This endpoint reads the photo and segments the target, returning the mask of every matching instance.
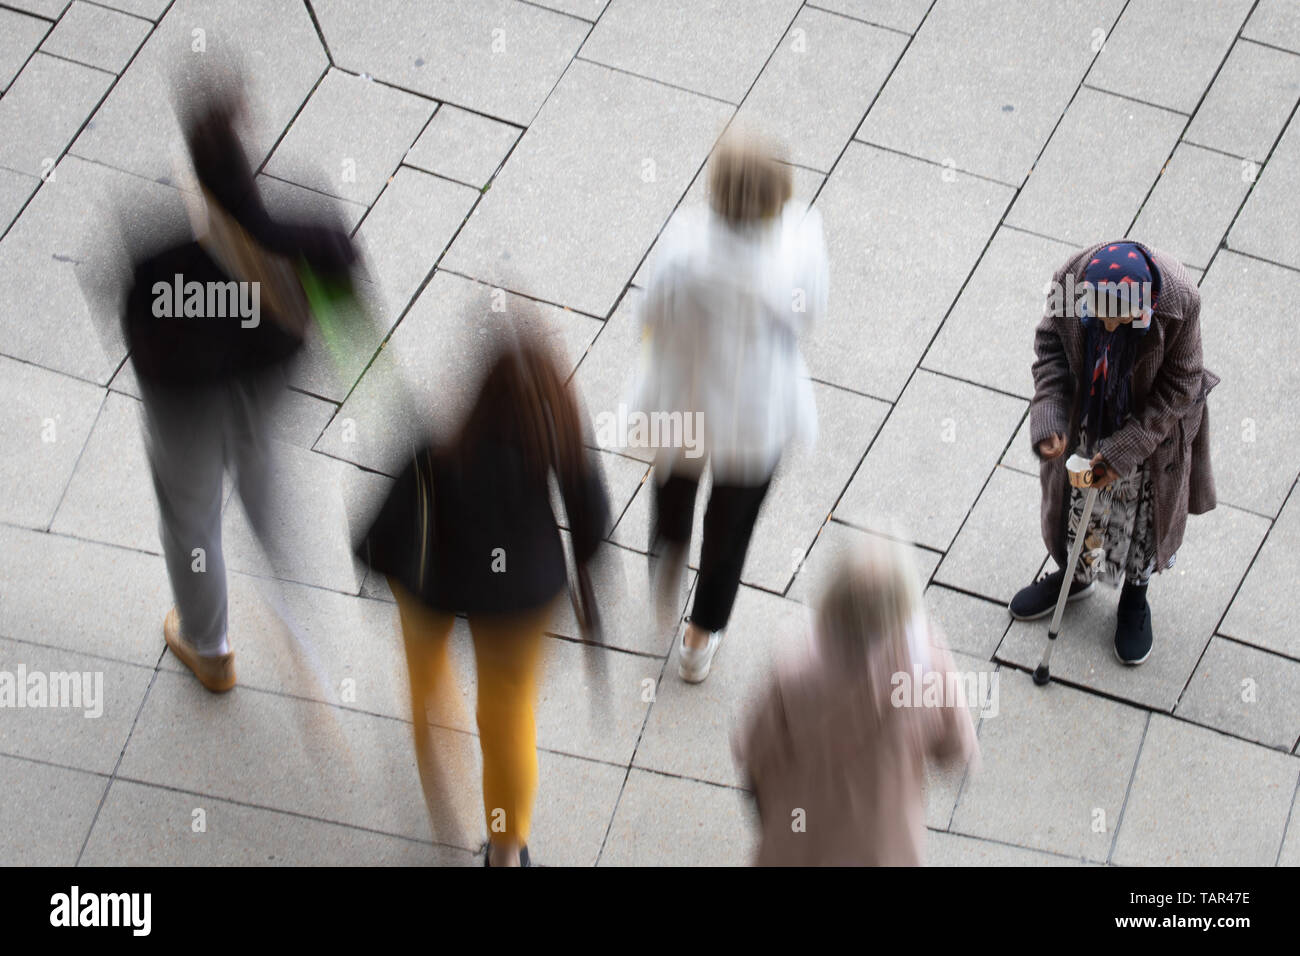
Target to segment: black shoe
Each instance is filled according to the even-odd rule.
[[[527,846],[525,844],[520,851],[520,867],[531,867],[531,863]],[[484,867],[491,867],[490,860],[490,844],[485,844],[484,849]]]
[[[1153,644],[1153,632],[1150,608],[1145,596],[1145,588],[1131,590],[1126,584],[1119,603],[1114,642],[1115,654],[1121,663],[1131,666],[1141,665],[1150,655]]]
[[[1051,613],[1054,609],[1059,596],[1064,575],[1061,569],[1041,576],[1034,583],[1020,590],[1011,601],[1008,607],[1013,618],[1025,621],[1039,619]],[[1094,590],[1095,582],[1091,581],[1081,585],[1078,581],[1071,583],[1069,596],[1066,601],[1071,602],[1087,597]]]

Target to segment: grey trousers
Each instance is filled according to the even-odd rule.
[[[145,413],[147,451],[160,512],[160,539],[180,621],[182,636],[202,653],[217,653],[227,629],[227,581],[222,546],[223,477],[227,467],[232,472],[240,499],[254,531],[268,555],[273,553],[269,534],[273,467],[269,434],[270,418],[284,390],[283,374],[277,370],[257,377],[203,387],[178,389],[141,381],[140,387]]]

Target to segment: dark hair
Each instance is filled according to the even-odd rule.
[[[474,406],[449,450],[461,455],[472,456],[485,440],[518,444],[526,467],[534,476],[543,477],[553,468],[562,482],[577,481],[586,467],[581,421],[577,404],[551,351],[536,337],[524,336],[521,341],[501,347],[484,379]]]

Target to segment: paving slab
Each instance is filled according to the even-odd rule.
[[[1106,863],[1148,717],[1142,711],[1055,684],[1036,688],[1028,674],[1001,671],[999,713],[980,722],[981,769],[967,778],[950,825],[953,832]]]
[[[1031,399],[1033,395],[1034,332],[1043,314],[1047,287],[1055,271],[1077,250],[1077,246],[1003,226],[997,231],[924,357],[922,367]]]
[[[0,521],[44,530],[50,524],[106,396],[102,388],[31,365],[0,357],[0,442],[11,451],[0,463]]]
[[[275,219],[332,223],[351,234],[367,213],[367,207],[359,203],[339,199],[321,192],[263,174],[258,174],[257,181],[259,192],[269,214]]]
[[[924,371],[918,371],[904,392],[836,508],[835,518],[865,529],[889,532],[891,527],[912,541],[939,550],[947,550],[1000,455],[1018,426],[1026,406],[1024,401]]]
[[[1295,590],[1287,584],[1300,579],[1300,499],[1293,495],[1279,515],[1232,603],[1220,628],[1221,634],[1291,658],[1300,659],[1300,632],[1296,628]]]
[[[814,8],[800,11],[738,111],[736,122],[764,130],[786,144],[791,162],[829,173],[907,44],[907,36]]]
[[[152,24],[142,19],[79,0],[75,0],[42,45],[42,51],[117,74],[121,72],[152,30]]]
[[[105,777],[7,756],[0,756],[0,770],[6,782],[6,798],[0,806],[0,855],[8,866],[51,866],[72,867],[76,862],[108,782]]]
[[[1250,17],[1242,31],[1242,36],[1300,53],[1300,10],[1286,0],[1261,0]]]
[[[25,674],[28,706],[7,708],[0,724],[0,754],[17,756],[101,774],[111,773],[130,733],[132,725],[154,673],[152,669],[0,637],[0,671],[9,674],[17,685],[20,674]],[[68,702],[75,706],[48,706],[53,698],[46,696],[47,706],[30,706],[41,698],[32,696],[34,686],[49,687],[50,681],[83,695]]]
[[[170,106],[175,89],[200,81],[218,83],[222,67],[236,69],[243,82],[248,102],[257,106],[250,113],[244,144],[254,169],[259,167],[329,65],[305,5],[261,3],[256,0],[176,0],[74,144],[70,152],[156,181],[170,181],[186,153],[178,124]],[[228,51],[243,49],[247,37],[257,37],[257,55],[245,56],[238,66],[227,61]],[[204,55],[192,49],[202,43]]]
[[[604,544],[598,552],[592,575],[592,582],[604,629],[603,639],[609,647],[662,658],[670,653],[674,630],[660,632],[655,615],[656,600],[651,584],[651,568],[645,554],[612,544]],[[578,639],[582,636],[569,601],[561,599],[548,630],[565,637]],[[688,570],[683,575],[678,587],[672,620],[678,623],[686,612],[688,598],[694,579],[694,573]],[[657,666],[652,676],[658,677]]]
[[[1290,226],[1297,214],[1297,192],[1300,188],[1300,124],[1292,123],[1287,127],[1257,179],[1228,237],[1230,248],[1300,270],[1300,238]]]
[[[1277,860],[1300,768],[1298,759],[1158,714],[1151,717],[1114,850],[1113,863],[1125,866],[1272,866]]]
[[[0,9],[0,94],[7,89],[50,30],[50,24],[44,20],[9,9]]]
[[[381,15],[345,0],[323,0],[312,5],[335,64],[347,70],[367,73],[387,83],[520,125],[530,124],[590,30],[589,23],[536,6],[501,0],[464,4],[449,0],[438,0],[432,6],[421,0],[400,0],[386,5]]]
[[[1123,236],[1170,156],[1187,119],[1182,115],[1084,87],[1072,102],[1005,220],[1009,224],[1081,246]],[[1125,142],[1125,148],[1115,149],[1116,142]]]
[[[1252,0],[1233,0],[1212,4],[1185,3],[1180,0],[1143,0],[1127,4],[1117,24],[1109,33],[1087,78],[1090,85],[1190,114],[1195,111],[1254,4]]]
[[[430,100],[331,68],[311,95],[264,167],[267,174],[368,206],[374,202],[432,115],[436,105]]]
[[[5,608],[0,635],[99,657],[110,658],[152,668],[163,650],[162,621],[172,603],[172,594],[162,557],[56,535],[10,527],[0,527],[0,607]],[[113,594],[112,602],[103,602],[103,594]]]
[[[359,517],[374,512],[393,483],[388,477],[361,470],[352,464],[299,447],[281,444],[274,450],[272,488],[272,539],[281,556],[273,563],[263,552],[237,493],[231,496],[226,511],[223,544],[228,569],[287,580],[351,594],[358,593],[365,569],[351,551],[354,535],[360,533]]]
[[[160,785],[421,840],[430,838],[430,826],[415,764],[410,725],[406,722],[240,687],[224,695],[210,695],[190,674],[159,672],[124,753],[119,776],[127,780]]]
[[[862,546],[867,540],[876,536],[836,521],[828,521],[818,532],[816,539],[803,560],[794,581],[786,593],[788,598],[814,607],[843,559],[855,548]],[[943,556],[938,552],[922,548],[913,548],[910,553],[923,584],[928,583]]]
[[[395,604],[288,582],[273,582],[244,573],[229,573],[229,642],[235,653],[239,686],[301,698],[408,721],[411,717],[404,656]],[[159,667],[183,676],[189,672],[170,652],[164,655]]]
[[[465,850],[382,834],[158,787],[116,780],[112,785],[81,860],[87,866],[404,866],[469,866],[475,863],[473,854]]]
[[[0,102],[0,164],[12,170],[34,176],[48,175],[112,83],[112,76],[102,71],[39,52],[32,56]]]
[[[942,763],[928,761],[925,769],[924,792],[926,826],[938,830],[947,830],[967,777],[972,772],[968,763],[962,761]],[[953,651],[952,658],[954,667],[964,680],[969,680],[969,676],[995,672],[998,666],[987,659],[979,659]],[[993,698],[995,685],[989,684],[987,697],[967,696],[968,711],[977,733],[982,713],[997,714],[1001,703]],[[1000,680],[995,676],[989,680]]]
[[[0,168],[0,235],[2,235],[17,218],[30,197],[36,192],[41,183],[39,178]]]
[[[656,691],[656,698],[632,765],[730,786],[743,785],[732,755],[732,735],[739,732],[750,709],[759,702],[777,660],[808,633],[809,615],[805,606],[742,585],[723,641],[707,682],[696,685],[685,684],[677,675],[677,640]]]
[[[1092,42],[1096,30],[1108,31],[1124,6],[1119,0],[1091,3],[1073,0],[1044,7],[1027,0],[936,1],[900,64],[856,135],[858,139],[1018,186],[1023,181],[1095,57]]]
[[[159,513],[144,441],[144,416],[141,402],[116,392],[109,392],[49,527],[55,533],[155,554],[162,554],[158,533]]]
[[[1131,229],[1131,234],[1150,246],[1172,254],[1186,264],[1204,269],[1209,266],[1250,187],[1242,174],[1242,160],[1181,142],[1166,166]]]
[[[981,254],[1013,195],[1010,189],[968,175],[946,182],[944,168],[860,144],[851,144],[816,202],[825,223],[832,286],[828,317],[811,330],[804,350],[813,378],[890,401],[897,398]]]
[[[611,0],[579,51],[581,58],[736,104],[742,100],[801,7],[797,0],[720,0],[702,5],[688,0],[669,0],[651,5],[630,0]]]
[[[703,782],[634,769],[628,775],[600,861],[601,866],[743,866],[750,863],[757,848],[757,817],[750,798],[744,791]]]
[[[522,133],[520,128],[444,103],[404,157],[403,163],[481,189],[488,184]]]
[[[30,13],[51,21],[57,20],[69,5],[69,0],[13,0],[8,5],[19,11]]]
[[[819,415],[819,443],[813,447],[792,445],[777,468],[751,539],[741,580],[771,591],[784,593],[880,427],[888,407],[883,403],[854,393],[815,383],[813,387]],[[644,483],[611,538],[626,546],[643,550],[648,548],[654,487],[651,480]],[[702,483],[696,499],[696,513],[692,535],[691,564],[698,566],[705,510],[712,483]]]
[[[936,584],[931,584],[924,592],[925,605],[931,619],[942,631],[954,652],[961,652],[983,661],[991,660],[1010,623],[1005,605],[967,594]]]
[[[1216,636],[1212,639],[1174,712],[1176,716],[1289,753],[1300,739],[1300,662]]]
[[[871,23],[910,33],[914,33],[931,7],[934,0],[819,0],[811,6],[822,8]]]
[[[733,110],[723,103],[578,60],[567,71],[445,258],[448,269],[599,317],[607,317],[635,268],[699,169]]]
[[[1184,141],[1212,148],[1262,164],[1289,119],[1300,94],[1300,56],[1244,40],[1235,44],[1221,70],[1194,116],[1184,136]],[[1242,103],[1251,103],[1251,109],[1241,109]]]
[[[962,835],[931,831],[926,836],[925,864],[934,867],[1014,867],[1069,866],[1083,865],[1082,862],[1060,855],[1031,850],[1016,846],[968,837]]]
[[[468,409],[479,379],[487,372],[484,351],[492,331],[526,319],[533,311],[526,302],[509,294],[496,295],[493,288],[440,270],[426,287],[316,445],[317,450],[387,474],[395,474],[410,456],[406,445],[411,436],[429,428],[449,433]],[[561,309],[538,304],[535,330],[547,338],[572,369],[601,327],[596,320]],[[493,311],[494,303],[505,311]]]
[[[383,329],[391,329],[408,305],[478,200],[477,191],[410,168],[402,167],[395,174],[355,235],[369,275],[381,293],[384,311],[376,324]]]
[[[1037,477],[1040,470],[1040,463],[1032,448],[1030,438],[1029,417],[1027,413],[1025,418],[1011,443],[1004,454],[1000,464],[1004,467],[1010,468]]]
[[[108,7],[150,20],[157,21],[168,8],[172,0],[104,0],[102,5]]]
[[[597,21],[608,3],[608,0],[536,0],[536,5],[550,9],[592,22]]]
[[[1191,517],[1174,567],[1152,579],[1148,593],[1156,642],[1150,658],[1139,668],[1124,667],[1115,659],[1113,642],[1118,591],[1102,585],[1089,599],[1068,605],[1051,662],[1052,677],[1166,713],[1173,710],[1267,529],[1267,521],[1255,515],[1222,505],[1208,515]],[[1028,669],[1035,667],[1043,654],[1049,621],[1014,622],[997,652],[997,659]]]
[[[1278,361],[1278,356],[1295,355],[1300,347],[1300,331],[1284,317],[1300,291],[1300,273],[1222,250],[1201,284],[1204,363],[1223,378],[1208,399],[1211,419],[1210,448],[1219,500],[1268,515],[1277,515],[1295,480],[1298,468],[1292,450],[1300,440],[1300,422],[1289,412],[1293,395],[1300,393],[1300,365]],[[1215,320],[1215,316],[1255,315],[1254,329],[1246,329],[1241,322]],[[1258,374],[1262,368],[1270,369],[1267,375]]]
[[[112,379],[127,352],[121,338],[121,320],[112,298],[122,290],[124,254],[119,237],[147,229],[163,233],[187,228],[183,203],[177,190],[68,156],[57,166],[53,181],[43,183],[0,244],[0,353],[103,385]],[[86,222],[102,223],[93,244],[85,229]]]
[[[1031,583],[1041,566],[1044,556],[1039,520],[1041,492],[1038,478],[997,466],[934,576],[935,582],[989,598],[1005,606],[1019,589]]]

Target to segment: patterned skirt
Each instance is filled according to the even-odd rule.
[[[1154,526],[1153,490],[1148,467],[1144,464],[1132,475],[1115,481],[1099,492],[1089,521],[1079,562],[1073,578],[1080,583],[1098,580],[1117,586],[1124,581],[1144,587],[1156,569],[1156,538]],[[1069,536],[1071,543],[1079,532],[1086,490],[1071,486],[1069,521]],[[1173,566],[1177,556],[1172,554],[1165,568]]]

